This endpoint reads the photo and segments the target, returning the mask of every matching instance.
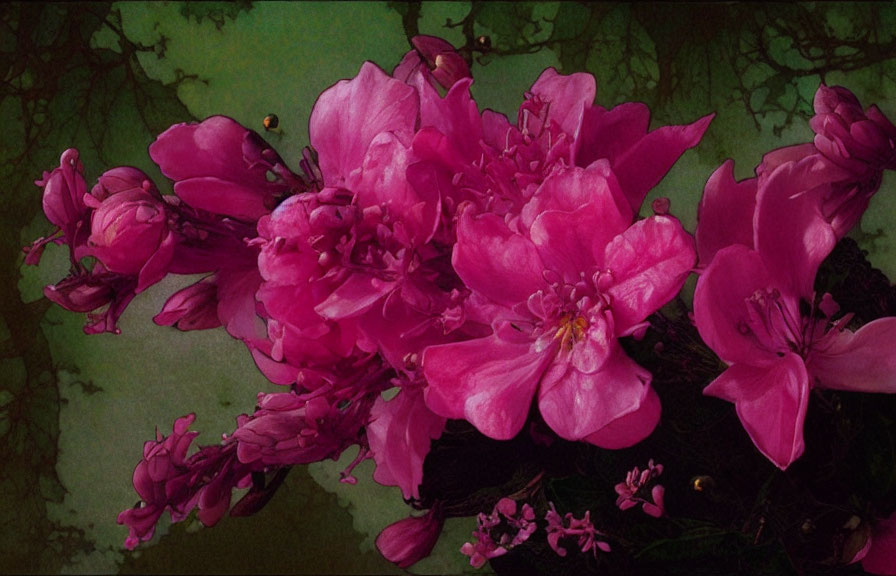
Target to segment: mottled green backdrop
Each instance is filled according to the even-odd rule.
[[[0,572],[175,572],[376,573],[401,572],[376,554],[372,542],[381,527],[408,514],[398,490],[375,486],[365,463],[358,487],[338,484],[339,464],[327,463],[294,470],[269,506],[253,518],[227,518],[212,530],[191,522],[160,528],[156,539],[133,554],[122,550],[126,529],[115,524],[116,514],[138,500],[129,480],[145,441],[187,412],[196,412],[200,442],[212,443],[234,427],[236,414],[252,411],[257,391],[274,389],[256,371],[247,350],[220,330],[190,333],[156,327],[150,320],[171,292],[191,279],[168,280],[139,296],[121,320],[122,335],[84,336],[82,315],[66,312],[42,299],[41,289],[66,275],[67,253],[50,247],[40,268],[23,267],[21,247],[52,230],[42,213],[36,179],[56,165],[63,149],[78,147],[89,183],[112,165],[135,165],[166,185],[145,151],[154,136],[172,124],[222,113],[260,131],[266,113],[278,114],[283,132],[265,135],[294,169],[307,137],[307,120],[317,94],[338,80],[355,75],[364,59],[390,70],[409,47],[408,38],[417,33],[440,35],[459,46],[488,35],[492,48],[475,52],[473,92],[480,104],[513,116],[525,90],[545,67],[591,72],[598,80],[597,103],[608,107],[630,99],[649,103],[656,123],[688,123],[713,110],[718,114],[699,149],[687,153],[652,196],[670,196],[673,210],[693,232],[697,201],[707,176],[727,157],[735,158],[738,177],[747,177],[767,149],[810,139],[811,100],[820,81],[849,86],[866,105],[876,102],[890,118],[896,118],[896,3],[751,4],[403,3],[125,3],[0,3],[0,199],[0,532]],[[890,173],[855,236],[877,267],[896,278],[896,242],[893,231],[896,181]],[[436,573],[472,571],[457,550],[476,524],[470,519],[452,519],[434,554],[413,571]]]

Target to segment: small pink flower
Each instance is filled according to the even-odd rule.
[[[590,520],[590,511],[586,511],[584,517],[580,519],[575,518],[572,513],[567,513],[562,518],[551,501],[550,508],[546,514],[545,519],[548,523],[547,530],[547,539],[550,546],[559,556],[563,557],[567,556],[567,549],[560,545],[561,538],[571,538],[576,540],[576,544],[583,553],[590,551],[597,557],[598,550],[605,552],[611,552],[611,546],[601,538],[606,534],[597,530]]]
[[[472,543],[466,543],[461,547],[461,552],[470,557],[470,565],[476,568],[480,568],[490,559],[506,554],[508,550],[525,542],[537,528],[534,511],[529,504],[524,504],[519,510],[515,500],[505,497],[496,504],[491,514],[480,513],[477,519],[478,529],[472,533],[476,540]]]
[[[648,467],[642,471],[637,467],[628,472],[625,481],[614,486],[618,496],[616,504],[621,510],[627,510],[640,504],[644,512],[656,518],[663,516],[665,512],[664,503],[664,487],[656,483],[656,479],[662,474],[663,468],[662,464],[655,464],[651,458],[648,463]],[[649,489],[650,499],[645,498]]]

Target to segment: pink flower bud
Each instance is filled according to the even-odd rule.
[[[146,264],[159,250],[169,234],[168,219],[164,203],[141,187],[120,191],[107,197],[93,214],[91,222],[91,234],[88,241],[92,255],[96,256],[109,270],[120,274],[137,275]]]
[[[217,284],[213,278],[198,282],[173,294],[167,301],[161,311],[153,319],[156,324],[164,326],[174,326],[183,331],[208,329],[222,325],[217,313]]]
[[[406,568],[429,556],[438,539],[442,529],[443,521],[437,504],[425,516],[407,518],[394,523],[385,528],[378,536],[376,540],[376,546],[384,557],[402,568]]]
[[[42,202],[44,211],[49,221],[67,232],[88,213],[88,209],[83,200],[86,190],[86,183],[83,177],[83,166],[79,159],[78,151],[74,149],[68,149],[61,155],[60,166],[48,173],[44,173],[43,180],[35,182],[40,186],[44,186]]]
[[[100,203],[115,194],[125,191],[143,189],[158,199],[162,199],[154,184],[145,173],[136,168],[125,166],[112,168],[99,177],[96,185],[92,188],[90,196],[85,199],[88,203],[96,203],[95,208],[99,207]]]

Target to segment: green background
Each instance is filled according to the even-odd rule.
[[[633,99],[650,104],[656,125],[688,123],[711,111],[718,114],[699,149],[688,152],[650,197],[670,196],[673,212],[693,232],[697,202],[707,177],[725,158],[734,157],[738,177],[748,177],[765,151],[810,139],[811,99],[820,81],[849,86],[866,106],[876,102],[890,118],[896,118],[896,6],[892,3],[730,4],[421,3],[130,3],[1,4],[0,173],[2,177],[0,375],[0,572],[154,572],[401,573],[377,554],[372,543],[380,529],[409,513],[398,490],[374,484],[369,461],[359,469],[357,486],[338,484],[339,462],[296,468],[268,507],[252,518],[226,518],[212,530],[190,521],[169,528],[163,521],[153,542],[130,554],[121,548],[127,531],[115,523],[116,514],[136,502],[130,474],[156,428],[168,435],[176,417],[195,411],[200,443],[211,443],[234,428],[236,414],[252,411],[257,391],[276,389],[259,375],[244,347],[220,330],[186,333],[155,326],[151,320],[169,294],[192,279],[171,277],[138,297],[120,320],[121,336],[82,334],[83,316],[67,312],[43,300],[41,289],[67,274],[67,251],[50,246],[40,267],[23,267],[21,247],[53,230],[40,211],[40,189],[32,185],[70,146],[79,148],[89,185],[108,167],[133,164],[150,174],[163,190],[167,184],[145,152],[155,135],[174,123],[223,114],[259,131],[265,114],[277,113],[283,132],[264,135],[294,169],[307,137],[307,121],[317,95],[336,81],[354,76],[365,59],[391,70],[409,48],[408,36],[417,32],[442,36],[459,46],[481,34],[491,37],[492,50],[476,54],[473,92],[481,108],[491,107],[512,117],[525,91],[545,67],[593,73],[598,81],[597,103],[606,107]],[[896,247],[892,230],[896,179],[889,173],[854,237],[891,279],[896,275]],[[472,571],[458,549],[476,525],[473,519],[451,520],[432,557],[414,567],[413,572],[448,573]]]

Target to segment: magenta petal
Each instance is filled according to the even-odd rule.
[[[878,520],[873,527],[871,548],[861,562],[862,568],[867,572],[872,574],[890,576],[896,575],[896,555],[894,551],[896,547],[896,511],[887,518]]]
[[[659,422],[661,411],[661,406],[659,398],[653,388],[649,387],[646,395],[638,409],[612,421],[598,431],[586,436],[585,440],[602,448],[609,449],[620,449],[633,446],[651,434]]]
[[[271,211],[266,203],[267,191],[264,187],[250,187],[234,181],[230,181],[214,176],[206,176],[187,179],[176,182],[174,186],[174,191],[181,199],[192,207],[213,213],[249,221],[254,221]]]
[[[502,440],[511,438],[519,432],[525,422],[539,380],[542,374],[547,356],[530,352],[531,342],[509,342],[493,335],[486,338],[429,347],[424,351],[423,366],[425,376],[429,384],[425,396],[426,404],[437,414],[450,418],[465,418],[487,436]]]
[[[584,114],[582,131],[575,164],[579,166],[587,166],[598,159],[605,158],[611,161],[621,156],[647,134],[650,120],[650,111],[645,104],[638,102],[626,102],[609,110],[596,106],[586,109]]]
[[[257,340],[265,337],[265,331],[263,323],[256,313],[257,304],[255,295],[261,283],[261,277],[256,269],[243,269],[229,270],[225,269],[217,272],[218,296],[217,314],[227,331],[233,337],[244,340]]]
[[[773,277],[779,280],[780,288],[789,288],[791,293],[812,300],[815,277],[818,267],[831,251],[836,243],[836,236],[821,212],[821,195],[802,192],[806,190],[803,186],[808,163],[785,164],[775,170],[760,187],[754,224],[755,247],[762,257]]]
[[[603,265],[605,247],[616,235],[627,229],[632,219],[632,213],[619,190],[606,162],[598,162],[585,169],[575,167],[555,172],[547,178],[521,216],[524,221],[534,217],[529,231],[532,241],[536,246],[543,261],[550,269],[565,273],[567,281],[576,282],[582,272],[590,273],[596,265]]]
[[[697,250],[701,267],[706,267],[719,250],[733,244],[741,244],[753,249],[753,219],[756,205],[757,179],[751,178],[738,182],[733,179],[734,161],[728,160],[719,167],[708,179],[698,209],[698,223],[696,231]]]
[[[804,452],[803,427],[810,389],[805,365],[798,355],[792,353],[765,367],[757,367],[744,364],[736,364],[730,367],[704,389],[704,394],[721,398],[735,403],[740,421],[756,446],[772,463],[784,470]]]
[[[244,139],[250,131],[229,117],[221,116],[213,116],[199,123],[183,123],[172,126],[160,135],[149,148],[150,155],[155,163],[159,165],[164,175],[172,180],[179,181],[192,178],[214,175],[227,180],[247,183],[260,177],[260,181],[264,182],[264,168],[247,166],[244,161],[243,146]]]
[[[662,216],[654,216],[637,222],[607,245],[604,260],[604,267],[610,270],[613,283],[607,291],[612,297],[611,303],[617,334],[623,335],[669,301],[678,293],[695,263],[696,257],[693,238],[685,232],[677,218]]]
[[[139,272],[138,283],[134,293],[139,293],[147,288],[163,279],[168,273],[177,243],[175,235],[169,231],[158,247],[157,251],[149,258]]]
[[[544,268],[535,246],[530,240],[510,230],[502,218],[495,214],[488,213],[480,216],[470,216],[466,210],[460,218],[457,233],[457,242],[454,248],[452,263],[457,273],[468,288],[485,296],[492,301],[509,307],[527,300],[530,295],[545,287],[546,283],[542,275]]]
[[[374,64],[366,61],[355,78],[339,82],[321,94],[312,112],[309,122],[309,130],[312,147],[319,153],[319,166],[327,186],[340,186],[352,172],[361,166],[370,144],[377,135],[384,132],[394,132],[400,138],[406,138],[409,145],[418,109],[418,97],[415,89],[389,76]]]
[[[665,175],[686,150],[695,146],[699,143],[714,116],[708,115],[689,125],[673,126],[665,126],[648,133],[622,156],[611,161],[620,184],[634,212],[638,212],[643,201],[647,194]]]
[[[884,393],[896,393],[896,317],[888,317],[875,320],[863,326],[854,333],[848,331],[836,332],[836,328],[811,351],[807,364],[813,379],[820,387],[854,391]]]
[[[638,410],[647,395],[651,377],[649,373],[633,361],[617,346],[600,370],[592,374],[584,374],[557,360],[546,372],[539,390],[539,409],[546,423],[560,436],[569,440],[579,440],[599,431],[612,422]],[[631,431],[632,435],[650,434],[641,429]]]
[[[370,421],[367,426],[367,438],[377,466],[372,478],[383,485],[394,485],[400,487],[405,499],[419,499],[419,486],[423,478],[423,462],[430,449],[431,440],[439,438],[445,426],[445,418],[434,414],[425,405],[421,388],[403,388],[397,396],[388,401],[378,398],[370,413]]]
[[[173,326],[183,331],[209,329],[222,326],[217,314],[217,285],[215,276],[210,276],[171,295],[161,310],[153,319],[156,324],[162,326]]]
[[[530,89],[531,93],[540,97],[544,100],[550,102],[549,115],[549,120],[557,123],[563,132],[576,139],[581,127],[584,110],[592,105],[596,94],[596,86],[594,78],[591,74],[583,73],[577,73],[569,75],[562,75],[552,68],[547,68],[539,77]]]
[[[323,301],[314,308],[315,312],[326,318],[334,320],[355,317],[369,310],[382,298],[395,289],[396,282],[384,281],[374,276],[358,272],[352,274]]]
[[[775,360],[775,355],[759,347],[749,334],[742,333],[739,328],[747,314],[745,301],[759,289],[765,289],[775,286],[758,252],[738,244],[719,251],[709,266],[698,279],[694,297],[694,313],[696,326],[702,339],[725,363],[746,362],[753,364],[767,364]]]

